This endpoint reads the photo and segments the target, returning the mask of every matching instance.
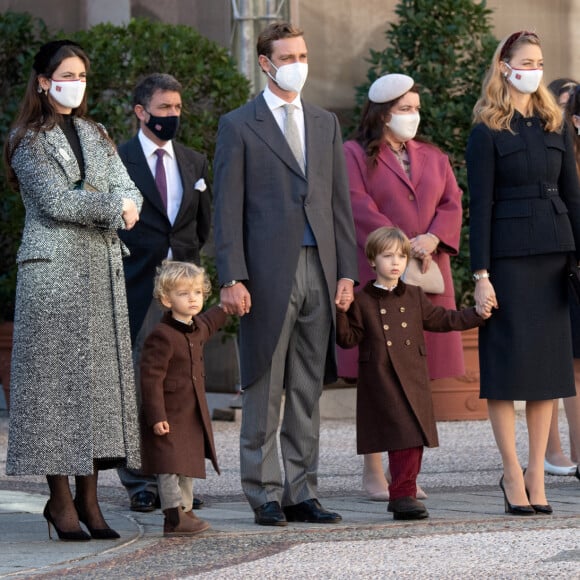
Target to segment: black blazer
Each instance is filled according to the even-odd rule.
[[[516,112],[511,126],[513,131],[493,131],[483,124],[476,125],[470,135],[466,154],[470,203],[470,246],[472,270],[488,269],[492,258],[511,257],[558,252],[580,251],[580,189],[570,133],[565,129],[560,133],[545,131],[541,120],[537,117],[525,118]]]
[[[143,196],[143,205],[140,215],[140,219],[131,231],[120,231],[120,236],[132,253],[124,262],[128,304],[132,341],[134,342],[151,302],[156,268],[167,255],[171,246],[174,260],[199,263],[200,250],[209,237],[211,222],[211,195],[208,180],[208,164],[206,156],[174,141],[173,145],[183,186],[183,199],[173,227],[168,218],[138,138],[136,136],[119,147],[119,154],[130,176]],[[204,192],[194,189],[194,185],[202,177],[208,187]]]

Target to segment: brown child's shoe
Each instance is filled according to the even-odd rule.
[[[164,536],[186,536],[198,534],[206,530],[210,527],[209,523],[195,516],[191,511],[185,513],[180,507],[163,510],[165,516],[164,521]]]
[[[392,500],[390,500],[388,504],[388,511],[393,513],[394,520],[415,520],[428,518],[429,514],[424,504],[413,497],[408,496]]]

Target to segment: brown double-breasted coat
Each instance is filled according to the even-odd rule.
[[[211,423],[205,392],[205,376],[203,358],[203,344],[226,322],[226,314],[216,306],[193,318],[193,325],[188,325],[175,320],[168,311],[145,341],[141,358],[141,373],[142,471],[148,474],[169,473],[205,479],[205,458],[211,459],[214,469],[219,472]],[[158,436],[153,433],[153,425],[162,421],[169,422],[170,434]]]
[[[420,288],[400,282],[392,292],[375,287],[372,280],[359,292],[347,313],[337,313],[337,342],[343,349],[359,345],[359,367],[357,397],[357,453],[364,454],[423,446],[434,447],[438,445],[438,440],[427,367],[427,355],[423,330],[438,332],[467,329],[481,325],[483,321],[472,308],[456,311],[433,305]]]

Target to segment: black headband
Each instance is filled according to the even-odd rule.
[[[33,67],[37,74],[42,74],[46,72],[52,59],[61,47],[70,46],[76,47],[82,50],[82,47],[74,41],[64,39],[49,42],[41,46],[34,58]]]

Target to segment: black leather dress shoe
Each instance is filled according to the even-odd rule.
[[[429,517],[429,513],[424,504],[415,498],[408,496],[389,501],[387,510],[393,513],[393,518],[396,520],[411,520],[424,519]]]
[[[318,500],[313,498],[295,505],[285,506],[283,510],[287,520],[291,522],[325,523],[326,524],[338,523],[342,520],[342,516],[336,512],[332,512],[323,508]]]
[[[279,503],[276,501],[270,501],[254,509],[255,517],[255,523],[266,526],[287,526],[287,521]]]
[[[192,509],[197,510],[202,509],[202,507],[204,504],[204,500],[200,499],[202,498],[194,497],[192,507]]]
[[[154,493],[146,491],[142,491],[135,494],[131,497],[131,503],[130,510],[138,512],[150,512],[156,509],[157,498],[158,499]]]

